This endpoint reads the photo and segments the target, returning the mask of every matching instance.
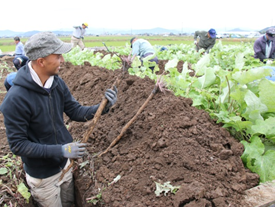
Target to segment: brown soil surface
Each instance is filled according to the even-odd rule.
[[[119,134],[124,125],[132,118],[150,94],[154,87],[154,82],[147,78],[143,79],[127,75],[118,87],[118,100],[109,113],[101,117],[89,139],[88,153],[84,158],[76,161],[77,164],[86,163],[82,168],[75,163],[74,170],[77,206],[81,207],[94,206],[104,206],[112,207],[125,206],[176,207],[180,206],[191,207],[204,207],[247,206],[243,203],[242,195],[245,190],[258,185],[259,176],[244,168],[240,157],[243,152],[243,146],[224,129],[213,121],[206,112],[191,106],[192,100],[175,96],[169,92],[156,94],[136,120],[128,129],[119,142],[108,152],[99,158],[97,153],[103,152]],[[112,85],[120,70],[110,71],[104,68],[92,67],[88,62],[81,66],[74,66],[69,63],[65,63],[60,70],[60,75],[65,81],[76,99],[83,105],[91,105],[99,103],[103,97],[104,91]],[[76,140],[81,140],[91,125],[91,121],[83,123],[71,121],[64,115],[65,123],[69,125],[69,130]],[[169,181],[172,186],[181,186],[175,194],[168,192],[165,196],[162,192],[158,198],[155,194],[156,182],[163,184]],[[1,146],[0,157],[10,152],[7,142],[2,113],[0,119]],[[101,194],[96,205],[86,202],[91,198]],[[2,76],[0,87],[1,91],[5,90],[2,83],[7,73]],[[109,185],[119,174],[122,178],[115,183]],[[159,67],[164,70],[165,61],[160,61]],[[5,94],[1,93],[0,96],[1,102]],[[9,183],[9,179],[5,179],[5,185]],[[178,67],[182,66],[182,62]]]

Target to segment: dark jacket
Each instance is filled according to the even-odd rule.
[[[272,42],[272,46],[271,51],[269,57],[266,57],[266,48],[267,40],[265,36],[266,35],[264,35],[260,37],[255,41],[254,46],[254,52],[255,52],[254,56],[255,58],[259,58],[262,61],[269,58],[274,59],[275,57],[275,42]]]
[[[90,106],[83,106],[78,103],[71,94],[68,88],[62,79],[56,75],[49,93],[33,81],[28,65],[24,65],[18,72],[13,82],[15,84],[10,89],[0,107],[0,111],[3,113],[7,136],[11,151],[16,155],[21,156],[24,166],[25,171],[34,178],[47,178],[61,171],[68,160],[62,156],[62,145],[74,141],[64,124],[63,117],[63,111],[71,120],[83,122],[92,118],[99,106],[100,105]]]

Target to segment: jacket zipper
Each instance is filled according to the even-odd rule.
[[[56,144],[58,144],[57,139],[57,134],[54,122],[54,113],[53,109],[52,98],[51,93],[49,93],[49,97],[50,107],[50,111],[52,119],[52,126],[54,130]]]

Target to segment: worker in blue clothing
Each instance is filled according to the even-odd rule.
[[[13,59],[13,63],[16,69],[18,70],[25,65],[26,65],[29,59],[25,56],[24,55],[20,55],[18,56]],[[4,82],[4,85],[7,91],[10,89],[13,84],[13,80],[16,76],[17,72],[13,72],[9,74],[8,74]]]
[[[24,46],[22,42],[21,42],[19,37],[17,35],[15,38],[14,36],[14,40],[16,45],[14,56],[16,57],[20,55],[25,55]]]
[[[141,39],[134,37],[130,40],[132,51],[132,55],[134,55],[139,56],[142,63],[144,62],[142,61],[146,59],[151,62],[156,62],[154,63],[158,64],[158,59],[156,55],[156,53],[153,47],[147,40]],[[150,66],[152,67],[148,67],[153,71],[155,67],[156,66]]]
[[[4,82],[4,85],[7,91],[9,91],[9,90],[13,85],[13,81],[16,76],[17,72],[11,72],[13,73],[9,73],[6,78]]]
[[[21,156],[24,169],[26,173],[26,180],[34,200],[38,203],[38,206],[65,207],[71,207],[74,203],[74,185],[72,173],[72,168],[59,180],[63,170],[69,166],[71,159],[81,158],[85,153],[86,147],[86,143],[73,142],[73,138],[64,123],[63,117],[65,113],[71,120],[75,121],[84,122],[92,119],[98,109],[100,104],[89,106],[82,106],[71,94],[66,84],[58,75],[60,64],[64,62],[63,54],[69,52],[72,48],[72,44],[63,42],[52,32],[40,32],[30,37],[25,46],[26,55],[30,61],[18,71],[13,81],[13,85],[9,90],[0,106],[0,110],[3,114],[7,137],[11,151],[16,155]],[[104,109],[102,114],[108,113],[117,100],[117,89],[106,89],[105,96],[108,101]]]

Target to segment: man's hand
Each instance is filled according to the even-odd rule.
[[[73,142],[71,143],[67,143],[69,144],[62,145],[62,149],[63,157],[68,158],[80,158],[84,155],[85,151],[86,144],[85,143]]]
[[[194,44],[197,45],[197,41],[195,39]]]
[[[105,108],[105,109],[109,109],[111,107],[116,103],[117,99],[117,92],[118,92],[116,87],[114,85],[114,90],[110,89],[107,89],[105,93],[105,97],[107,98],[108,102]]]

